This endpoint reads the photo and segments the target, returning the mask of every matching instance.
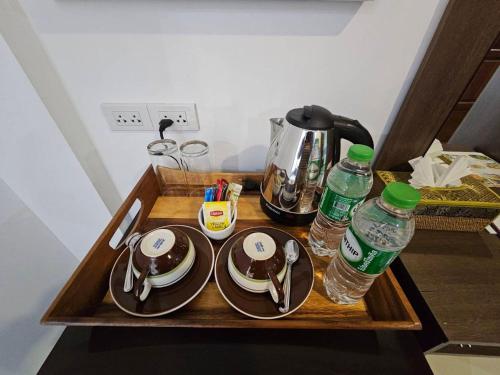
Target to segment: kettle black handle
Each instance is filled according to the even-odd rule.
[[[340,159],[340,140],[345,139],[355,144],[362,144],[373,148],[373,140],[368,130],[364,127],[356,120],[337,115],[333,115],[335,133],[334,146],[333,163],[336,164]]]

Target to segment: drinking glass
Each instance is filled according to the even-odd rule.
[[[197,140],[192,140],[183,143],[180,147],[181,156],[183,161],[184,167],[186,171],[195,172],[211,172],[211,166],[209,156],[209,148],[207,143],[203,141]]]
[[[173,139],[162,139],[151,142],[147,147],[147,148],[159,185],[161,195],[187,195],[188,189],[185,172],[182,165],[177,144]]]
[[[183,167],[185,171],[186,179],[189,186],[190,195],[203,195],[204,186],[213,183],[211,173],[211,166],[209,154],[209,148],[206,142],[199,140],[192,140],[183,143],[180,147],[180,151]]]

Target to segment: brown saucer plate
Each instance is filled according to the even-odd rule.
[[[305,302],[311,293],[314,281],[314,271],[312,261],[304,246],[294,237],[288,233],[284,231],[270,227],[253,227],[241,231],[232,236],[223,244],[218,253],[215,263],[215,268],[214,272],[217,285],[224,299],[234,308],[240,312],[250,317],[260,319],[274,319],[281,318],[294,312]],[[228,268],[228,258],[231,247],[241,236],[245,236],[254,232],[262,232],[271,236],[276,242],[276,246],[283,247],[288,240],[296,240],[299,246],[299,258],[294,264],[292,270],[290,305],[290,310],[286,313],[281,313],[278,309],[277,305],[273,302],[269,293],[253,293],[243,289],[234,282],[229,273]]]
[[[125,312],[132,315],[142,317],[152,317],[164,315],[174,311],[184,306],[196,297],[202,290],[208,281],[212,271],[214,263],[214,251],[209,239],[200,231],[189,226],[181,225],[168,225],[160,228],[175,228],[181,230],[189,236],[195,246],[196,256],[193,265],[186,275],[179,281],[169,286],[158,288],[152,288],[148,298],[143,302],[138,302],[134,297],[132,292],[127,293],[123,291],[124,278],[129,257],[129,250],[127,249],[120,254],[113,267],[109,281],[109,287],[111,295],[116,305]]]

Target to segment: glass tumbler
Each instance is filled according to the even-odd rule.
[[[148,144],[147,148],[159,185],[161,195],[187,195],[188,189],[185,172],[182,165],[177,144],[173,139],[163,139],[154,141]]]
[[[197,140],[192,140],[183,143],[180,147],[180,151],[183,162],[184,167],[186,171],[197,172],[211,172],[211,166],[209,156],[209,148],[207,143],[203,141]]]
[[[190,195],[203,195],[204,186],[213,183],[211,180],[211,167],[208,144],[206,142],[199,140],[192,140],[183,143],[180,147],[180,152],[183,166],[189,187]]]

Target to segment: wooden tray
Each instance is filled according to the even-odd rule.
[[[144,230],[167,224],[186,224],[197,227],[197,212],[202,202],[202,197],[187,197],[159,196],[159,189],[153,169],[149,168],[138,183],[51,305],[41,320],[43,324],[99,326],[125,326],[257,328],[334,329],[364,329],[373,330],[384,329],[421,330],[421,324],[415,312],[390,269],[377,279],[363,300],[353,306],[337,305],[328,300],[323,288],[322,277],[329,258],[322,259],[313,255],[315,271],[314,288],[307,302],[296,312],[282,319],[274,320],[257,320],[246,317],[230,307],[219,293],[213,275],[204,290],[190,303],[176,312],[158,318],[139,318],[128,315],[114,305],[108,290],[108,279],[113,263],[121,251],[111,249],[109,242],[136,199],[140,200],[141,208],[129,231]],[[283,227],[269,220],[261,210],[258,195],[241,195],[239,203],[236,231],[259,225],[276,226],[289,232],[306,245],[308,227]],[[217,252],[222,243],[214,243],[214,247]],[[236,179],[241,178],[241,174],[235,174]]]

